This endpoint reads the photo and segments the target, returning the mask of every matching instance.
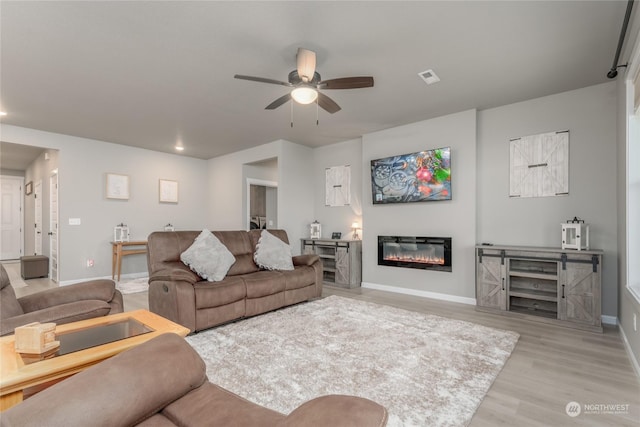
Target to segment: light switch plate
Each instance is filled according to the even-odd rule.
[[[81,225],[81,219],[79,218],[69,218],[69,225]]]

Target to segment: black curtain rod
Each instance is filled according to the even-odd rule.
[[[616,77],[618,73],[617,68],[621,67],[625,67],[629,64],[618,65],[618,62],[624,42],[631,13],[633,6],[634,0],[628,0],[627,8],[626,11],[621,31],[615,56],[612,67],[607,74],[608,78],[612,79]]]

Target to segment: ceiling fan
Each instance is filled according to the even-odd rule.
[[[320,75],[316,70],[316,53],[310,50],[299,48],[297,52],[297,69],[290,72],[288,76],[288,82],[279,81],[267,78],[242,75],[236,74],[233,78],[280,85],[293,88],[290,92],[269,104],[265,109],[274,110],[292,99],[301,104],[310,104],[317,101],[317,105],[332,114],[342,109],[337,103],[319,91],[323,89],[351,89],[373,87],[374,83],[373,77],[350,77],[322,80]]]

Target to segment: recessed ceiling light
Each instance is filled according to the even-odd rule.
[[[184,151],[184,146],[180,145],[176,145],[175,148],[178,151]]]
[[[433,70],[430,69],[419,73],[418,74],[428,85],[436,83],[440,81],[440,79],[435,73]]]
[[[5,116],[8,114],[6,112],[2,111],[0,111],[0,116]]]

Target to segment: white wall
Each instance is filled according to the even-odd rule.
[[[308,237],[309,225],[314,219],[314,200],[313,175],[309,172],[310,166],[313,162],[313,149],[286,141],[282,141],[278,164],[279,174],[278,185],[278,223],[279,227],[286,230],[295,255],[300,253],[300,238]]]
[[[617,261],[616,138],[616,92],[615,81],[483,111],[478,113],[478,241],[499,244],[560,247],[561,243],[561,223],[576,216],[590,224],[590,248],[604,250],[603,264],[602,311],[604,315],[616,316],[618,284]],[[569,196],[533,198],[509,198],[509,139],[558,130],[569,130]]]
[[[470,303],[475,297],[475,280],[474,253],[476,226],[476,110],[463,112],[369,134],[363,136],[362,151],[363,239],[363,282],[370,285],[381,285],[394,287],[403,292],[434,293],[452,296]],[[452,201],[447,201],[381,205],[373,205],[370,185],[370,161],[374,159],[447,146],[451,146],[451,165]],[[446,272],[377,266],[377,235],[452,237],[452,272]]]
[[[150,232],[161,229],[169,221],[179,229],[202,229],[206,222],[206,203],[207,161],[87,139],[1,124],[2,140],[12,143],[58,149],[59,155],[60,278],[62,282],[86,278],[111,276],[111,246],[109,242],[113,239],[113,227],[121,222],[128,224],[132,232],[132,238],[146,239]],[[107,172],[130,175],[130,196],[129,201],[105,199],[105,177]],[[161,178],[179,181],[179,204],[161,204],[158,200],[158,182]],[[123,274],[146,272],[146,257],[142,255],[128,256],[123,263]],[[81,226],[69,226],[68,218],[81,218]],[[95,259],[95,267],[86,268],[87,258]]]
[[[283,140],[279,140],[267,144],[208,160],[208,225],[211,230],[235,230],[246,229],[246,181],[244,165],[270,159],[277,158],[278,173],[277,177],[278,187],[278,227],[286,230],[294,253],[300,253],[299,239],[304,237],[309,223],[313,221],[313,205],[314,201],[313,180],[308,167],[313,155],[312,149]]]
[[[354,221],[362,225],[362,201],[363,197],[362,176],[363,163],[362,156],[362,138],[344,142],[316,148],[313,153],[314,164],[313,171],[315,198],[314,217],[322,226],[322,238],[330,238],[332,232],[341,232],[343,240],[351,237],[352,233],[351,225]],[[351,202],[349,206],[331,207],[325,205],[325,170],[329,167],[350,165],[351,181]]]

